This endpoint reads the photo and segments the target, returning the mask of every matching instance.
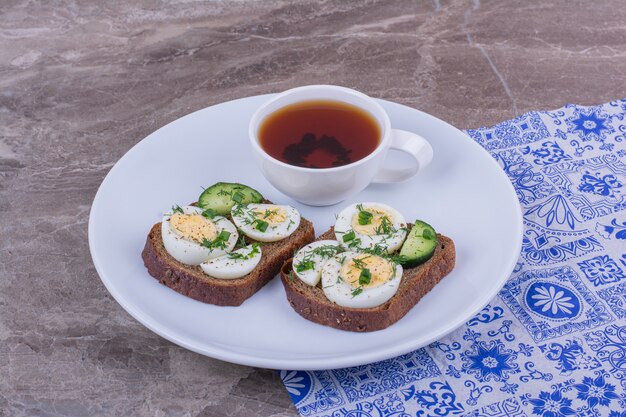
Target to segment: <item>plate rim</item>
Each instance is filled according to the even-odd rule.
[[[214,104],[184,115],[167,123],[143,138],[124,153],[113,165],[100,184],[91,204],[88,225],[88,241],[91,258],[99,278],[113,298],[129,315],[151,331],[171,342],[192,351],[209,357],[236,364],[271,369],[325,370],[364,365],[392,358],[423,347],[451,333],[480,311],[497,295],[508,279],[518,261],[522,246],[523,232],[523,220],[522,209],[514,187],[498,163],[487,151],[464,132],[447,122],[422,111],[396,102],[375,98],[378,103],[403,107],[408,110],[420,113],[424,116],[446,124],[466,137],[469,143],[480,151],[487,153],[488,158],[504,177],[507,188],[517,209],[515,223],[518,237],[514,252],[507,264],[507,273],[494,285],[481,302],[467,317],[451,322],[435,335],[426,339],[421,339],[419,343],[413,343],[409,340],[399,345],[398,344],[366,354],[360,354],[355,357],[337,356],[330,358],[307,359],[305,364],[302,359],[272,358],[257,355],[253,356],[210,345],[199,346],[188,342],[177,334],[164,330],[157,320],[139,310],[133,303],[123,297],[105,276],[103,268],[95,253],[94,244],[95,239],[94,232],[96,202],[101,198],[103,188],[111,179],[111,173],[118,169],[121,161],[131,152],[138,152],[145,140],[173,123],[191,115],[218,106],[256,98],[271,98],[279,93],[272,93],[245,97]]]

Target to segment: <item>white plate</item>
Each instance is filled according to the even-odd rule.
[[[431,141],[435,155],[432,164],[410,181],[393,185],[372,185],[349,201],[331,207],[319,208],[301,205],[279,193],[263,178],[254,164],[247,137],[248,120],[257,107],[272,95],[266,95],[231,101],[201,110],[176,120],[145,138],[120,159],[107,175],[94,198],[89,221],[89,244],[95,267],[110,293],[128,313],[154,332],[181,346],[208,356],[235,363],[275,369],[327,369],[359,365],[389,358],[414,350],[442,337],[468,320],[495,296],[514,268],[521,248],[522,226],[521,210],[512,185],[492,157],[462,132],[435,117],[395,103],[379,101],[389,113],[393,127],[416,132]],[[289,306],[280,279],[275,279],[239,307],[219,307],[198,302],[174,292],[149,276],[142,262],[141,254],[149,228],[174,204],[184,204],[196,200],[203,187],[219,181],[240,182],[254,187],[276,203],[293,205],[307,218],[313,221],[318,235],[326,230],[344,205],[360,201],[380,201],[399,209],[409,221],[417,218],[425,220],[456,242],[457,266],[400,321],[384,330],[365,334],[342,331],[312,323],[301,317]],[[403,164],[402,155],[389,154],[390,163]]]

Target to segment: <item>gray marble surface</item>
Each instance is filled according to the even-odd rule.
[[[595,104],[626,96],[626,9],[620,0],[598,2],[422,1],[197,1],[22,1],[3,0],[0,4],[0,416],[293,416],[297,414],[274,372],[220,362],[182,349],[149,332],[120,308],[102,285],[91,262],[87,241],[87,218],[97,187],[117,159],[149,133],[185,114],[222,101],[314,83],[339,84],[420,109],[463,128],[492,124],[532,109],[551,109],[567,103]]]

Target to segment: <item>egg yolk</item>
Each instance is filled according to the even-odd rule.
[[[288,216],[287,212],[283,208],[275,206],[264,209],[258,209],[254,210],[254,215],[256,219],[262,220],[272,225],[276,225],[284,222],[287,220]]]
[[[345,261],[342,266],[340,272],[340,276],[344,281],[349,283],[353,287],[374,288],[382,285],[391,279],[394,273],[392,263],[379,256],[363,254]],[[370,271],[371,276],[370,283],[360,285],[358,280],[364,267]],[[356,258],[357,262],[353,262]]]
[[[389,213],[383,210],[376,209],[370,208],[365,208],[365,210],[373,215],[369,224],[365,225],[359,224],[359,210],[353,215],[351,223],[352,229],[357,233],[368,236],[382,234],[378,232],[381,231],[381,224],[386,217],[390,227],[392,224],[393,216]]]
[[[215,224],[198,214],[187,214],[175,213],[170,218],[170,227],[180,236],[186,239],[195,241],[200,243],[205,239],[212,241],[217,237],[217,228]]]

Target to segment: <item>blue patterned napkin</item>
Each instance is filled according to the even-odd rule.
[[[555,111],[531,112],[493,127],[467,131],[468,135],[492,154],[512,181],[523,209],[525,227],[522,252],[515,270],[497,297],[478,314],[455,332],[429,346],[390,360],[352,368],[315,372],[281,371],[282,380],[301,416],[364,417],[444,416],[453,415],[482,416],[540,416],[544,417],[589,416],[626,417],[626,99],[592,107],[569,105]]]

